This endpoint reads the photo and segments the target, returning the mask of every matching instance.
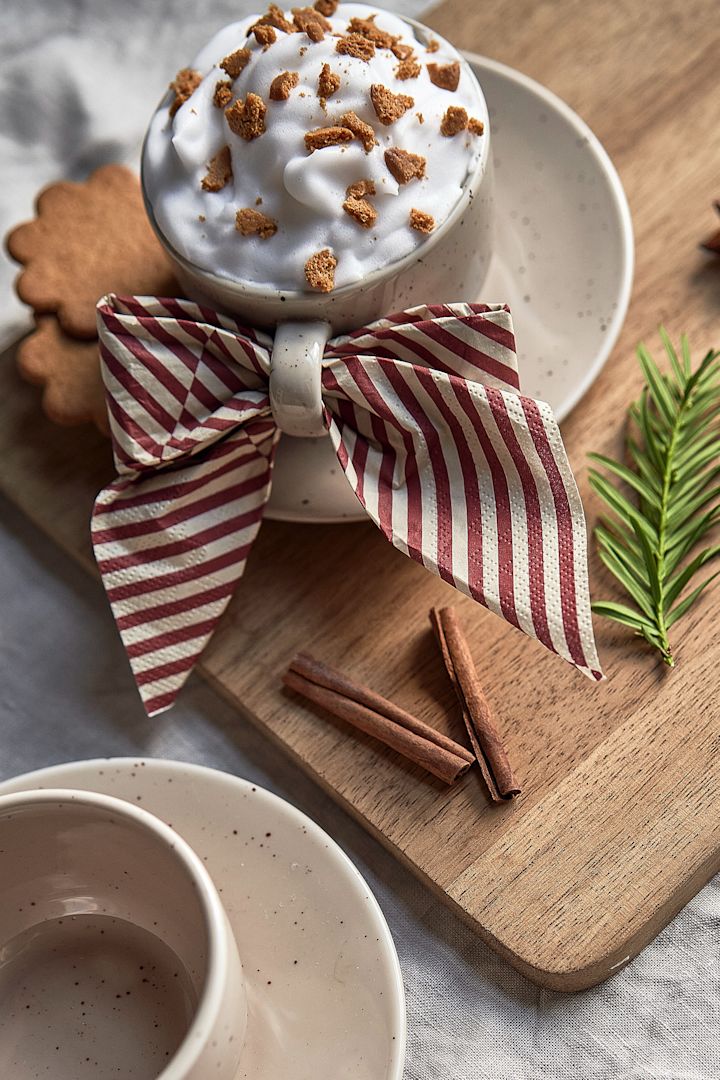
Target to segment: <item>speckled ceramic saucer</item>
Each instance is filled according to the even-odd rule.
[[[523,392],[549,402],[561,421],[582,398],[604,365],[619,334],[629,303],[634,261],[633,233],[627,201],[615,168],[597,138],[572,109],[542,85],[507,66],[473,54],[466,54],[483,90],[489,107],[495,172],[496,238],[492,264],[481,296],[456,298],[508,302],[513,314]],[[284,439],[280,442],[267,518],[295,521],[328,522],[367,520],[349,486],[338,486],[340,470],[328,439]]]
[[[198,766],[151,759],[109,759],[60,765],[31,773],[0,784],[0,794],[46,787],[76,788],[114,795],[144,807],[174,827],[205,861],[229,916],[244,967],[249,1001],[248,1031],[238,1080],[349,1080],[400,1080],[405,1048],[405,1016],[402,980],[394,945],[380,908],[359,872],[332,839],[302,813],[269,792],[227,774]]]

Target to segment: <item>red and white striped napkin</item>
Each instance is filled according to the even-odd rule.
[[[586,565],[586,530],[581,502],[556,422],[548,405],[520,395],[511,315],[504,305],[461,304],[414,307],[327,342],[321,373],[325,422],[342,470],[369,516],[396,547],[597,680],[602,678],[593,636]],[[107,296],[97,305],[101,352],[118,477],[96,498],[91,533],[97,562],[145,707],[151,716],[171,706],[213,631],[243,572],[270,493],[274,452],[280,435],[271,412],[268,389],[272,338],[214,311],[180,299]]]

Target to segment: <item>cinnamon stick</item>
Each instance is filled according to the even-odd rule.
[[[519,794],[521,790],[514,776],[507,752],[498,729],[489,703],[483,691],[456,611],[452,608],[435,609],[430,610],[430,619],[439,644],[447,672],[458,697],[466,727],[491,799],[496,802],[507,800]]]
[[[299,653],[292,661],[283,679],[283,684],[325,709],[334,716],[382,742],[415,764],[419,765],[448,784],[453,783],[468,770],[475,759],[470,751],[364,685],[354,683],[343,674],[304,653]]]

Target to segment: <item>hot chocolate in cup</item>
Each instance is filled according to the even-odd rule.
[[[273,413],[286,434],[313,437],[323,433],[319,391],[319,364],[326,339],[407,307],[476,299],[480,294],[492,255],[493,211],[490,130],[486,103],[473,71],[451,44],[417,22],[365,5],[318,0],[315,8],[275,8],[222,29],[178,77],[152,119],[143,149],[143,190],[150,221],[172,260],[185,296],[277,333],[270,380]]]
[[[235,1080],[244,1040],[247,1007],[244,981],[234,938],[216,890],[201,860],[171,828],[139,807],[109,796],[60,789],[33,791],[0,797],[0,1076],[22,1080],[48,1075],[57,1080],[75,1080],[86,1075],[98,1080],[131,1075],[139,1080]]]
[[[445,303],[479,295],[492,250],[491,136],[485,100],[474,73],[454,47],[418,23],[360,4],[340,4],[328,19],[315,11],[317,32],[300,30],[312,8],[249,17],[220,31],[180,76],[151,121],[143,152],[143,186],[149,217],[175,264],[186,293],[269,329],[287,318],[327,319],[335,333],[348,330],[389,312],[419,303]],[[306,268],[323,251],[334,260],[331,283]]]

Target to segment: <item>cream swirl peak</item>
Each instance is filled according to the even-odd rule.
[[[143,154],[143,182],[157,227],[174,250],[197,268],[223,277],[282,291],[327,291],[347,285],[419,249],[452,212],[485,151],[486,104],[473,73],[449,43],[389,13],[363,5],[317,0],[316,7],[283,11],[272,4],[268,12],[225,27],[177,77],[150,123]]]

